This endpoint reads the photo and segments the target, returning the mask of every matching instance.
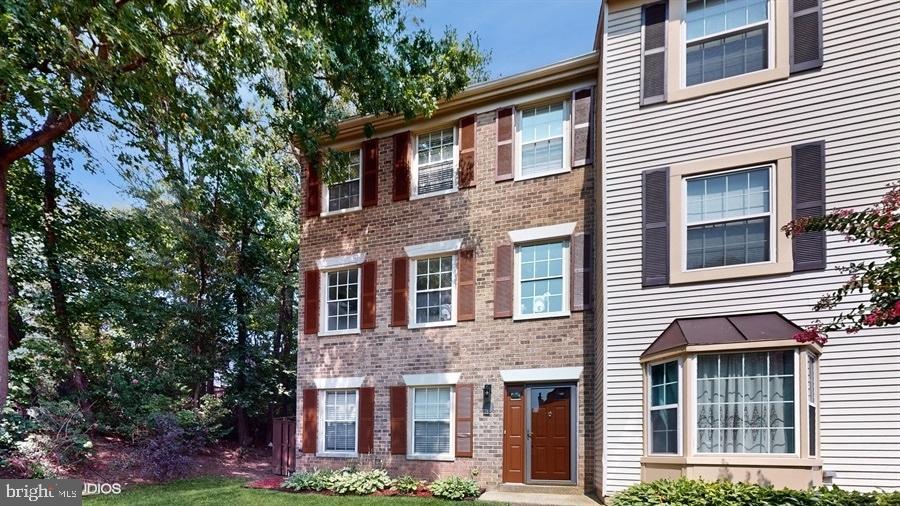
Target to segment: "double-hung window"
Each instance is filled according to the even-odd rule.
[[[320,448],[323,453],[344,454],[355,454],[357,450],[357,431],[358,397],[357,390],[353,390],[328,390],[320,391],[320,399],[324,408],[321,430]]]
[[[348,178],[343,182],[327,186],[325,193],[326,213],[336,213],[360,208],[361,182],[361,152],[357,150],[349,153]]]
[[[516,283],[515,288],[516,318],[532,318],[568,315],[569,260],[568,260],[569,240],[554,240],[549,242],[534,243],[517,245],[515,252]]]
[[[817,454],[817,439],[816,435],[817,425],[817,413],[818,377],[817,372],[818,362],[818,358],[811,354],[807,354],[807,369],[808,379],[807,383],[808,435],[809,455],[814,456]]]
[[[453,386],[425,386],[411,388],[412,398],[411,429],[410,433],[412,437],[411,447],[413,456],[433,458],[452,458],[453,410]]]
[[[411,277],[413,298],[411,296],[412,321],[410,326],[417,327],[451,325],[456,323],[456,280],[457,258],[455,254],[444,254],[425,258],[415,258],[411,260]]]
[[[686,203],[686,244],[685,269],[689,270],[745,264],[769,262],[773,258],[772,245],[773,207],[771,185],[773,166],[765,166],[685,179]]]
[[[453,191],[457,188],[456,174],[458,165],[455,132],[455,128],[450,127],[443,129],[418,135],[415,162],[415,169],[413,173],[413,190],[415,196],[423,196],[446,193]]]
[[[359,284],[360,278],[359,268],[354,266],[349,268],[333,270],[323,272],[324,280],[323,287],[325,303],[323,309],[322,320],[324,324],[325,333],[351,333],[359,331],[360,288]]]
[[[686,85],[691,86],[766,69],[769,65],[769,21],[771,17],[769,0],[687,0],[685,26]]]
[[[755,453],[760,454],[795,454],[794,360],[795,354],[793,350],[782,351],[717,354],[702,354],[697,356],[696,433],[696,451],[701,454]]]
[[[567,170],[568,164],[567,132],[568,122],[568,102],[563,101],[521,109],[518,114],[519,147],[518,152],[518,179],[524,179],[558,173]]]
[[[677,360],[650,366],[650,397],[651,401],[649,410],[650,420],[650,454],[679,454],[679,401],[680,397],[679,380],[679,364]]]

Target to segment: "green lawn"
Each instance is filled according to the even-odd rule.
[[[265,490],[246,489],[242,487],[244,480],[223,478],[199,478],[160,485],[137,486],[126,490],[118,495],[96,496],[86,497],[84,501],[85,505],[130,505],[151,506],[200,505],[219,506],[242,505],[262,506],[299,505],[348,506],[361,505],[392,506],[439,505],[461,504],[451,501],[403,497],[382,497],[324,496],[305,494],[296,494]]]

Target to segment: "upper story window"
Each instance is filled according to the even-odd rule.
[[[360,328],[359,323],[360,294],[359,283],[359,269],[356,265],[347,269],[332,270],[323,272],[324,281],[323,285],[325,302],[322,316],[325,333],[349,333],[358,332]]]
[[[414,259],[410,262],[412,271],[410,278],[413,284],[412,291],[413,295],[411,299],[413,316],[409,326],[416,327],[451,325],[456,324],[456,255],[452,254]]]
[[[554,103],[521,109],[518,114],[518,132],[519,136],[518,169],[517,179],[524,179],[562,172],[568,169],[567,129],[568,125],[568,104],[565,100]]]
[[[350,160],[348,170],[349,174],[348,179],[343,182],[327,186],[324,193],[324,197],[326,204],[326,213],[335,213],[344,211],[360,209],[361,181],[361,155],[360,151],[354,151],[349,153]]]
[[[793,350],[782,351],[699,355],[697,359],[697,447],[697,453],[746,453],[795,454],[795,412],[794,399],[795,385],[794,364],[795,354]]]
[[[414,196],[423,196],[439,194],[455,191],[457,187],[456,175],[457,165],[457,156],[455,128],[451,127],[418,135],[416,146],[416,155],[412,175]]]
[[[650,430],[651,434],[650,447],[650,453],[657,454],[679,454],[679,398],[680,394],[679,385],[679,363],[676,359],[665,363],[650,366]]]
[[[564,239],[550,242],[520,245],[516,247],[516,317],[528,318],[568,315],[568,254],[569,242]]]
[[[320,451],[324,453],[343,454],[355,454],[357,450],[357,423],[358,401],[357,390],[326,390],[320,391],[320,399],[324,408],[320,431],[323,436],[320,441]]]
[[[685,184],[686,192],[686,270],[765,262],[772,258],[770,237],[772,220],[771,166],[753,168],[687,179]]]
[[[687,0],[685,23],[685,59],[686,63],[685,84],[691,86],[766,69],[769,61],[769,0]]]

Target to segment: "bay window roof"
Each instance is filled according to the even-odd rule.
[[[777,312],[760,313],[707,317],[677,318],[666,328],[642,354],[642,358],[695,345],[718,345],[770,341],[788,340],[803,329]]]

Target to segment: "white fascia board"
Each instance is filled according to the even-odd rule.
[[[450,253],[458,251],[461,247],[462,243],[462,239],[452,239],[454,240],[449,240],[404,247],[407,256],[412,258],[416,257],[429,256],[445,253]]]
[[[404,383],[408,386],[448,385],[453,385],[457,384],[461,376],[461,373],[430,373],[426,374],[415,374],[403,375]]]
[[[571,236],[574,232],[576,226],[576,222],[567,223],[509,231],[508,233],[510,238],[513,243],[522,243],[540,240],[559,238]]]
[[[361,264],[365,262],[366,254],[364,253],[357,253],[357,254],[338,256],[323,258],[317,260],[317,266],[319,270],[334,269],[344,267],[348,267]]]
[[[320,390],[333,389],[357,389],[361,387],[365,377],[337,377],[335,378],[315,378],[314,381],[316,388]]]
[[[530,382],[569,381],[576,381],[581,377],[583,370],[582,366],[574,367],[548,368],[517,369],[507,370],[500,370],[502,380],[507,383]]]

